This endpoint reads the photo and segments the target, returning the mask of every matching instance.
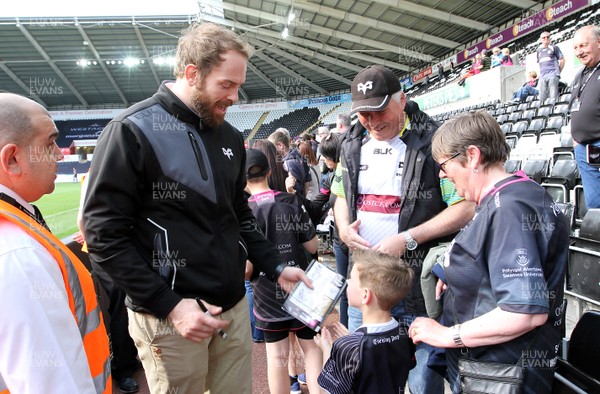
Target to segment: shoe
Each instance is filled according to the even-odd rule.
[[[290,394],[301,394],[302,392],[300,386],[301,385],[297,382],[295,382],[291,384],[290,389]]]
[[[297,379],[299,383],[305,385],[307,384],[306,379],[306,375],[304,374],[298,374],[298,375]]]
[[[116,379],[115,380],[120,391],[124,394],[130,394],[135,393],[139,391],[139,386],[137,382],[132,378],[134,377],[124,377],[126,378]]]
[[[254,343],[263,343],[266,341],[263,339],[256,339],[254,338],[252,339]]]

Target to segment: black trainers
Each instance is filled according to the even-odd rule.
[[[120,391],[124,394],[130,394],[135,393],[139,391],[139,386],[138,384],[133,377],[124,377],[126,378],[116,379],[115,380]]]

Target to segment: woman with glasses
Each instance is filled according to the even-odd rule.
[[[443,320],[448,328],[431,319],[417,318],[408,330],[415,343],[423,342],[446,349],[448,376],[453,392],[460,392],[458,362],[461,357],[483,361],[514,365],[518,363],[526,369],[523,393],[550,393],[552,387],[553,369],[563,316],[563,283],[568,254],[568,230],[567,221],[554,202],[541,186],[528,178],[523,172],[512,174],[506,172],[503,165],[510,153],[505,138],[496,121],[484,111],[462,114],[445,122],[438,130],[432,139],[432,153],[440,168],[440,178],[448,178],[454,183],[459,195],[477,204],[475,216],[469,224],[462,229],[447,249],[443,263],[444,283],[438,282],[437,295],[444,294]]]

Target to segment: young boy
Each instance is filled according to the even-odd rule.
[[[413,272],[401,259],[370,250],[359,250],[353,253],[353,265],[348,282],[347,292],[349,305],[360,308],[363,315],[363,325],[351,334],[339,323],[330,328],[324,329],[322,334],[316,336],[315,341],[323,352],[324,366],[318,380],[322,393],[340,394],[345,393],[403,393],[409,370],[415,366],[414,346],[408,336],[407,329],[391,317],[390,309],[406,295],[412,284]]]
[[[260,150],[249,149],[247,153],[246,167],[247,187],[251,195],[248,201],[259,226],[267,238],[274,243],[281,256],[289,265],[306,269],[308,265],[304,249],[313,255],[317,250],[318,244],[315,230],[307,213],[296,195],[272,190],[269,188],[267,178],[270,171],[267,158]],[[271,393],[290,393],[290,381],[288,375],[288,357],[290,345],[288,337],[289,332],[294,332],[304,353],[307,384],[311,392],[318,392],[317,378],[322,364],[321,352],[313,341],[315,332],[290,315],[281,308],[290,289],[284,289],[261,274],[253,276],[254,313],[256,318],[256,327],[263,331],[267,351],[269,388]]]

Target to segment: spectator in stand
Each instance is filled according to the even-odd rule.
[[[275,246],[281,257],[289,266],[298,267],[304,270],[308,267],[305,251],[316,254],[318,243],[315,230],[306,211],[296,195],[270,190],[266,179],[269,169],[267,158],[259,150],[249,149],[247,155],[246,168],[247,186],[251,194],[248,201],[260,229]],[[271,393],[290,393],[290,386],[288,375],[288,361],[290,346],[288,334],[294,332],[304,353],[307,383],[311,392],[318,392],[317,378],[322,360],[322,355],[313,340],[315,332],[283,310],[282,306],[285,299],[281,294],[292,290],[283,288],[269,280],[265,275],[255,271],[252,275],[252,283],[254,295],[254,309],[257,327],[263,331],[266,344],[269,388]]]
[[[350,115],[344,113],[340,113],[337,117],[336,126],[336,132],[340,134],[344,134],[350,129],[351,125],[351,119]]]
[[[468,72],[464,73],[460,78],[458,85],[463,86],[465,85],[466,79],[474,75],[476,75],[480,73],[482,66],[481,60],[482,58],[481,54],[477,53],[475,57],[472,62],[472,65]]]
[[[576,31],[573,39],[574,53],[584,66],[582,70],[578,72],[573,82],[571,108],[571,134],[576,142],[575,153],[582,179],[586,203],[588,208],[600,208],[600,172],[598,166],[592,166],[588,161],[587,153],[589,149],[591,158],[593,158],[594,154],[591,150],[595,148],[597,153],[600,148],[600,102],[599,98],[600,86],[600,28],[591,25],[583,27]]]
[[[543,104],[546,98],[558,98],[560,75],[565,63],[564,57],[559,47],[555,45],[550,44],[550,36],[549,32],[543,31],[540,36],[541,45],[537,50],[537,62],[539,65],[540,70],[539,93],[540,100]]]
[[[483,50],[481,53],[482,56],[481,61],[481,67],[480,72],[488,71],[491,67],[491,56],[490,58],[491,52],[488,50]]]
[[[532,70],[527,73],[527,82],[513,94],[513,101],[518,101],[525,102],[528,96],[534,96],[538,95],[538,91],[536,88],[538,84],[538,76],[536,71]]]
[[[512,66],[513,64],[512,59],[510,55],[510,49],[508,48],[503,48],[502,51],[501,60],[502,66]]]
[[[566,219],[545,189],[521,172],[514,174],[506,173],[503,164],[508,158],[510,149],[496,120],[483,110],[475,113],[463,113],[445,122],[438,130],[432,140],[432,153],[440,169],[440,177],[453,179],[458,191],[466,200],[477,203],[476,215],[453,240],[446,252],[443,263],[446,286],[439,282],[436,295],[444,294],[443,321],[453,327],[445,327],[433,319],[418,317],[410,327],[409,333],[415,344],[424,342],[437,347],[447,348],[448,378],[453,393],[462,393],[458,373],[458,363],[468,349],[467,358],[483,362],[493,362],[514,365],[520,361],[525,370],[523,392],[531,394],[549,394],[551,389],[564,316],[563,289],[568,256],[569,231]]]
[[[302,156],[308,165],[311,172],[311,179],[309,183],[308,189],[306,193],[306,198],[310,200],[314,200],[319,193],[320,186],[321,172],[320,168],[319,163],[316,158],[314,153],[308,142],[301,142],[298,148]]]
[[[502,65],[501,55],[501,51],[499,47],[495,47],[492,49],[491,64],[491,68],[494,68]]]
[[[290,147],[289,131],[284,128],[279,128],[268,137],[269,141],[274,144],[280,157],[285,171],[289,173],[296,179],[295,188],[296,192],[300,195],[305,196],[310,184],[311,178],[310,170],[308,165],[297,148]]]

